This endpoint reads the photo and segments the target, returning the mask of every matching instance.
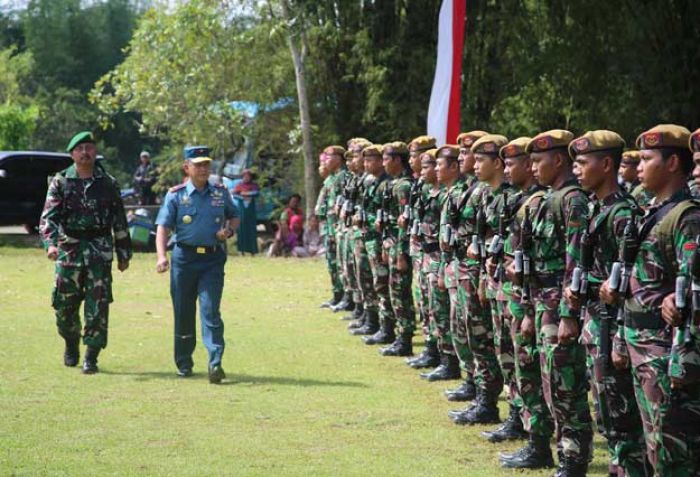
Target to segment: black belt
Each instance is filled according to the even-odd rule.
[[[552,274],[546,275],[536,274],[534,278],[535,283],[538,289],[547,288],[561,287],[563,284],[563,275],[559,274]]]
[[[429,243],[423,242],[421,245],[422,251],[425,253],[432,253],[436,252],[440,250],[440,246],[438,242]]]
[[[178,242],[176,245],[184,250],[188,250],[194,252],[198,254],[209,254],[217,252],[221,249],[219,245],[211,246],[195,246]]]
[[[660,310],[653,310],[641,312],[637,311],[625,310],[625,319],[624,326],[634,329],[647,329],[656,330],[665,328],[667,326],[666,322],[662,319]]]
[[[111,236],[111,230],[108,228],[99,228],[101,229],[83,230],[65,229],[63,230],[66,236],[77,239],[93,239],[101,237]]]

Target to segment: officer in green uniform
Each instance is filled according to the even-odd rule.
[[[187,377],[192,375],[193,362],[192,355],[196,345],[195,314],[198,300],[199,304],[203,342],[208,352],[208,372],[210,384],[218,384],[226,377],[221,363],[224,350],[224,324],[221,318],[220,305],[224,282],[224,267],[227,259],[226,240],[232,237],[239,223],[238,213],[226,188],[222,184],[210,185],[209,180],[211,160],[208,147],[196,146],[184,149],[185,162],[184,169],[189,178],[186,182],[170,189],[165,198],[156,221],[157,272],[162,273],[171,268],[170,283],[170,289],[174,312],[174,356],[178,376]],[[175,233],[171,267],[167,257],[167,241],[171,231]]]
[[[118,185],[115,179],[107,174],[96,162],[97,150],[93,134],[85,130],[75,135],[68,144],[67,150],[71,155],[74,165],[55,175],[49,185],[40,225],[40,234],[49,259],[56,261],[55,285],[52,297],[58,331],[65,341],[64,364],[68,366],[76,366],[79,360],[79,344],[81,332],[79,310],[81,303],[85,302],[84,312],[83,341],[87,347],[82,370],[86,374],[98,373],[97,360],[100,350],[107,346],[108,319],[109,305],[112,301],[112,264],[115,248],[119,270],[124,272],[128,267],[132,252],[127,223]]]

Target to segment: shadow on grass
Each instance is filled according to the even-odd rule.
[[[38,235],[34,234],[0,234],[0,247],[6,247],[27,249],[31,248],[32,249],[41,248],[41,242]]]
[[[308,387],[324,386],[343,387],[368,388],[366,384],[358,382],[322,380],[273,376],[256,376],[240,374],[229,374],[228,379],[220,384],[225,385],[247,384],[260,385],[278,385]],[[193,376],[186,378],[178,377],[175,372],[157,371],[126,372],[118,371],[113,371],[102,369],[99,373],[104,375],[125,376],[132,376],[138,381],[143,381],[160,379],[184,381],[197,380],[208,380],[207,373],[199,373],[195,372]]]

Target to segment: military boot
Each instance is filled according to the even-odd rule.
[[[343,311],[354,311],[354,303],[351,298],[351,293],[346,292],[341,299],[336,305],[329,307],[335,313]]]
[[[510,440],[524,439],[528,436],[524,431],[522,421],[520,415],[519,409],[511,404],[508,418],[495,431],[485,431],[480,434],[490,442],[495,443]]]
[[[65,338],[65,348],[63,357],[64,361],[64,365],[69,367],[73,367],[77,366],[80,357],[79,346],[80,341],[80,337]]]
[[[464,412],[459,413],[452,418],[453,422],[460,425],[469,424],[483,424],[496,423],[500,422],[499,411],[497,405],[497,396],[492,396],[487,394],[480,390],[473,404],[473,405]]]
[[[471,403],[466,407],[462,409],[449,410],[447,414],[449,418],[455,422],[460,421],[465,421],[467,414],[471,412],[479,403],[483,397],[481,393],[477,393],[477,394]]]
[[[554,477],[586,477],[588,465],[587,457],[574,457],[568,456],[561,454],[559,461],[559,465]]]
[[[349,332],[353,335],[371,335],[375,333],[379,330],[379,319],[377,310],[366,311],[366,318],[364,324],[360,327],[352,330]]]
[[[366,324],[367,320],[367,310],[364,310],[362,314],[356,319],[348,324],[348,330],[353,330],[359,328],[360,328]]]
[[[449,401],[458,402],[471,401],[475,399],[476,395],[476,388],[472,374],[471,376],[469,373],[462,384],[456,388],[451,389],[447,389],[444,393]]]
[[[390,346],[384,348],[380,348],[379,352],[384,356],[410,356],[413,354],[412,347],[413,332],[405,333],[405,332],[400,335],[397,338]]]
[[[427,341],[423,350],[417,357],[405,360],[407,365],[415,369],[429,368],[438,366],[440,363],[440,355],[437,343],[433,341]]]
[[[389,319],[385,319],[380,328],[376,333],[371,336],[363,337],[364,343],[368,345],[385,344],[389,344],[393,342],[396,338],[395,331],[395,320]]]
[[[528,442],[524,447],[511,454],[501,453],[500,460],[502,467],[516,469],[529,469],[550,468],[554,466],[550,445],[549,438],[541,436],[529,435]]]
[[[354,309],[351,314],[345,315],[340,320],[346,321],[357,320],[361,319],[364,313],[364,305],[361,301],[355,304]]]
[[[99,370],[97,364],[97,359],[101,349],[91,346],[87,346],[83,364],[82,369],[82,374],[94,374],[100,371]]]
[[[430,372],[426,373],[421,373],[420,377],[429,381],[448,380],[459,379],[461,376],[457,355],[442,353],[440,355],[440,365]]]
[[[337,292],[333,294],[333,297],[320,305],[320,308],[330,308],[336,305],[341,301],[342,297],[342,293],[341,292]]]

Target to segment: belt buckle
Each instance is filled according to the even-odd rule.
[[[204,247],[196,247],[196,253],[199,254],[205,254],[206,252],[206,248]]]

